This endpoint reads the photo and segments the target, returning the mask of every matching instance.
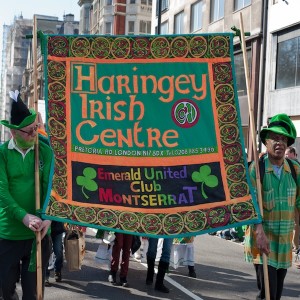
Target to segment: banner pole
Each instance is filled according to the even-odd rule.
[[[34,85],[33,83],[34,91],[33,97],[34,103],[34,108],[38,116],[38,107],[37,84],[37,20],[36,15],[34,15],[33,30],[33,77]],[[37,297],[38,300],[43,300],[42,289],[42,277],[41,254],[41,232],[37,230],[36,235],[36,261]],[[35,203],[36,211],[40,209],[40,197],[39,166],[39,144],[38,133],[36,136],[34,150],[35,148]]]
[[[261,216],[263,217],[262,191],[258,160],[258,154],[256,142],[257,137],[256,134],[256,129],[255,127],[253,107],[250,96],[250,87],[249,72],[246,47],[245,36],[243,22],[242,13],[240,13],[240,33],[241,42],[243,57],[246,83],[249,114],[250,128],[250,133],[251,133],[253,149],[256,174],[257,197]],[[263,266],[264,278],[265,294],[266,300],[270,300],[269,281],[268,270],[267,259],[267,255],[263,252]]]

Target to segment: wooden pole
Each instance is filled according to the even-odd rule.
[[[246,82],[249,113],[250,127],[250,131],[252,139],[254,158],[256,173],[257,199],[258,199],[259,207],[262,218],[263,218],[262,192],[260,175],[259,171],[258,154],[256,142],[257,137],[256,136],[256,130],[255,126],[254,117],[253,107],[250,96],[250,87],[249,72],[246,47],[245,36],[243,22],[242,13],[240,13],[240,25],[241,41],[243,56],[244,65]],[[267,255],[263,252],[263,268],[264,274],[265,296],[266,300],[270,300],[269,281],[268,270],[267,259]]]
[[[34,103],[34,108],[38,116],[38,106],[37,83],[37,77],[38,79],[37,68],[37,20],[36,15],[34,15],[33,30],[33,81],[34,93],[33,97]],[[37,300],[43,300],[42,285],[42,265],[41,260],[42,262],[41,255],[41,232],[36,232],[36,259],[37,293]],[[40,192],[39,169],[39,142],[38,135],[37,133],[35,143],[35,204],[36,210],[40,210]]]

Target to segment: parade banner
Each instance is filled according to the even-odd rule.
[[[233,55],[233,34],[224,34],[145,36],[102,36],[90,35],[84,36],[42,35],[46,84],[46,122],[49,142],[55,153],[55,164],[52,191],[48,201],[43,208],[45,218],[112,231],[151,237],[184,237],[260,221],[256,199],[249,181],[235,83]]]

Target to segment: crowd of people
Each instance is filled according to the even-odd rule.
[[[155,267],[156,261],[158,261],[158,270],[154,286],[155,290],[165,293],[169,293],[169,288],[166,287],[164,283],[164,277],[169,270],[170,266],[176,269],[180,266],[188,266],[188,276],[196,278],[196,274],[194,266],[194,251],[193,242],[194,238],[188,238],[177,239],[169,238],[162,239],[154,238],[142,238],[148,242],[144,243],[143,250],[146,254],[147,269],[147,273],[145,281],[146,285],[152,285],[154,281]],[[127,277],[129,262],[131,256],[140,259],[142,254],[138,253],[138,256],[134,256],[134,252],[132,248],[133,236],[127,234],[115,233],[115,239],[110,243],[112,247],[112,251],[109,276],[108,277],[108,281],[115,285],[119,284],[124,287],[128,287]],[[120,268],[119,278],[119,282],[117,282],[117,273]],[[183,246],[183,248],[178,249],[178,246]],[[120,253],[122,253],[121,262],[120,259]],[[174,257],[176,257],[176,262],[174,262]],[[160,248],[159,242],[161,242],[161,246]]]
[[[36,291],[37,280],[35,260],[36,233],[40,233],[42,248],[42,277],[43,287],[49,276],[48,264],[52,247],[56,258],[54,265],[55,281],[62,281],[61,271],[63,266],[63,252],[62,237],[64,230],[61,225],[41,218],[35,202],[35,164],[34,145],[39,127],[37,112],[28,109],[20,97],[19,91],[10,92],[12,104],[10,121],[2,120],[1,124],[11,129],[11,139],[0,146],[0,299],[8,300],[17,299],[16,284],[20,279],[23,293],[23,300],[32,300],[37,298]],[[266,291],[264,284],[263,256],[266,255],[269,278],[270,300],[277,300],[281,298],[287,269],[292,266],[293,251],[299,253],[300,172],[295,149],[291,145],[295,142],[296,130],[290,118],[284,114],[279,114],[270,119],[269,126],[261,130],[260,137],[267,150],[263,157],[264,173],[261,179],[263,208],[261,223],[239,228],[239,227],[220,231],[221,238],[244,242],[246,261],[253,263],[257,281],[258,294],[256,299],[265,299]],[[182,239],[164,238],[154,286],[155,290],[164,293],[169,293],[169,289],[163,282],[171,264],[176,265],[181,263],[172,261],[172,251],[181,251],[184,263],[188,268],[188,276],[195,278],[193,239]],[[111,284],[117,284],[117,273],[120,268],[119,279],[121,286],[128,287],[127,276],[133,236],[121,233],[115,233],[109,277]],[[42,140],[38,143],[39,149],[40,207],[42,207],[48,193],[53,155],[52,150],[46,142]],[[159,238],[148,238],[147,261],[147,272],[145,283],[151,286],[154,282],[154,272]],[[252,185],[257,192],[256,167],[253,162],[248,168]]]

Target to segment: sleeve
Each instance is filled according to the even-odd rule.
[[[0,207],[1,209],[5,209],[6,213],[8,214],[15,219],[16,219],[22,222],[23,219],[27,213],[24,209],[20,207],[12,196],[9,191],[9,181],[7,171],[7,162],[6,164],[7,158],[5,152],[3,148],[0,148]]]
[[[250,180],[253,187],[256,198],[256,200],[258,207],[258,213],[260,216],[261,218],[261,214],[259,206],[260,206],[259,203],[257,194],[257,190],[256,173],[256,168],[254,160],[249,167],[249,170]],[[261,186],[261,189],[263,189],[263,186]],[[253,225],[254,227],[256,226],[254,225]]]
[[[293,163],[296,173],[297,177],[297,183],[296,200],[296,209],[297,207],[299,211],[300,209],[300,167],[299,163]]]
[[[255,163],[254,161],[250,164],[249,169],[250,180],[252,185],[254,189],[255,194],[257,194],[256,178],[256,174]]]

